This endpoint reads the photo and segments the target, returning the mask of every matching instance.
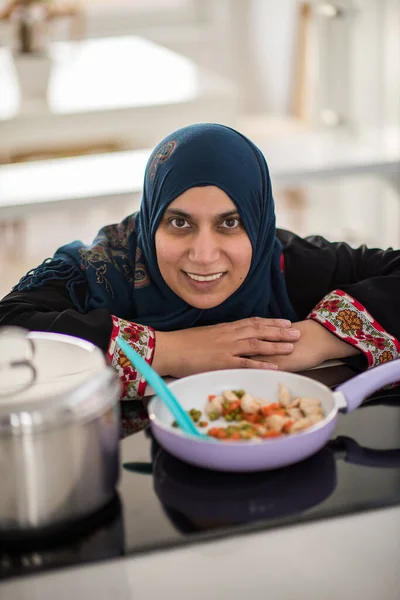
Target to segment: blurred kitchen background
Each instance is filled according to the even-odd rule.
[[[254,140],[266,154],[273,182],[278,224],[302,235],[317,233],[355,245],[400,246],[400,0],[338,0],[334,2],[287,0],[55,0],[0,0],[0,297],[7,293],[20,276],[53,253],[58,246],[77,238],[89,243],[102,225],[118,221],[139,207],[144,167],[152,146],[173,130],[189,123],[211,121],[233,126]]]

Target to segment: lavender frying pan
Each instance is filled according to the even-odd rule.
[[[277,400],[279,383],[285,384],[293,396],[300,396],[320,399],[325,415],[324,420],[304,431],[292,435],[268,439],[258,442],[251,441],[223,442],[211,438],[190,436],[172,426],[173,417],[163,403],[155,396],[148,405],[152,431],[159,443],[173,455],[189,463],[200,467],[222,471],[241,472],[251,472],[278,468],[298,462],[314,454],[328,442],[335,428],[338,412],[349,412],[355,409],[372,393],[386,385],[400,381],[400,359],[376,367],[357,376],[341,385],[333,392],[326,386],[307,377],[281,371],[251,370],[228,370],[208,372],[180,379],[168,385],[186,410],[193,408],[203,411],[209,394],[218,394],[227,389],[242,389],[271,403]],[[226,421],[214,421],[212,426],[226,425]]]

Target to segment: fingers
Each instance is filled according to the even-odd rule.
[[[286,329],[291,327],[291,321],[286,319],[265,318],[259,317],[252,317],[236,321],[231,324],[235,329],[239,329],[250,326],[254,331],[258,331],[262,329],[267,326],[277,328],[284,328]]]
[[[258,317],[254,317],[229,324],[224,324],[227,331],[231,330],[234,335],[239,337],[239,339],[250,338],[254,337],[262,340],[275,341],[296,341],[300,336],[300,331],[292,327],[290,321],[282,319],[266,319]]]
[[[294,342],[298,340],[300,336],[300,331],[294,328],[276,327],[268,325],[263,325],[257,329],[250,325],[247,325],[242,328],[235,330],[234,334],[237,339],[248,339],[253,338],[273,342]]]
[[[261,355],[266,357],[276,355],[286,355],[293,352],[294,347],[293,343],[283,342],[272,342],[259,340],[258,338],[247,338],[249,339],[238,340],[232,348],[232,353],[237,356],[252,356]]]
[[[238,339],[256,338],[261,340],[283,342],[296,342],[300,337],[300,331],[296,328],[291,326],[291,321],[283,319],[267,319],[259,317],[251,317],[253,318],[244,319],[234,322],[221,324],[219,328],[232,337],[232,344]]]

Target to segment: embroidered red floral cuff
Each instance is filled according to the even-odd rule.
[[[359,349],[366,356],[369,368],[400,357],[400,342],[393,336],[386,331],[358,301],[341,290],[334,290],[323,298],[307,317],[316,320],[341,339]]]
[[[144,395],[146,387],[146,382],[141,376],[133,367],[123,352],[116,343],[116,338],[120,336],[151,365],[155,347],[155,337],[154,330],[150,327],[137,324],[112,316],[113,327],[110,342],[107,353],[107,358],[110,364],[116,371],[123,385],[123,390],[121,399],[141,399]]]

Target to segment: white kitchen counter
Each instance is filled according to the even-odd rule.
[[[73,598],[89,600],[188,600],[214,599],[219,600],[270,598],[276,600],[398,600],[400,592],[400,571],[398,567],[400,552],[400,507],[366,513],[227,538],[215,541],[103,563],[8,581],[0,585],[1,600],[67,600]]]
[[[132,205],[134,211],[140,200],[144,171],[151,149],[145,149],[86,156],[0,166],[0,219],[28,216],[39,210],[71,206],[84,201],[86,207],[91,201],[97,205],[111,202],[117,197],[137,200]],[[268,139],[260,146],[266,157],[270,169],[273,185],[281,185],[310,182],[316,179],[368,174],[386,178],[400,192],[400,127],[367,133],[358,136],[342,131],[322,131],[310,133],[300,133],[289,137]]]

